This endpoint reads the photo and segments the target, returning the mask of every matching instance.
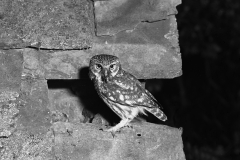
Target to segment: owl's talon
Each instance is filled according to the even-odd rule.
[[[113,133],[118,132],[120,131],[118,130],[117,130],[114,128],[110,128],[103,131],[110,132],[112,133],[113,131]]]
[[[113,138],[115,137],[115,132],[110,132]]]
[[[133,126],[129,124],[124,127],[127,127],[133,129]]]
[[[98,130],[106,132],[110,132],[114,139],[115,136],[115,133],[116,131],[109,130],[112,128],[108,129],[105,129],[101,128]]]
[[[119,132],[119,130],[115,130],[111,128],[107,129],[103,129],[103,131],[108,132],[110,132],[113,138],[114,138],[116,134],[114,133]]]

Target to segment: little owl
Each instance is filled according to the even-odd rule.
[[[89,66],[90,70],[89,75],[91,80],[93,80],[96,89],[98,94],[103,100],[121,119],[120,123],[106,131],[115,132],[121,128],[128,125],[139,113],[145,114],[146,116],[145,110],[151,113],[159,119],[166,122],[167,118],[166,115],[161,111],[160,106],[161,106],[148,90],[146,90],[138,80],[134,76],[127,72],[122,69],[119,59],[115,56],[111,55],[102,54],[100,55],[96,55],[91,58]]]

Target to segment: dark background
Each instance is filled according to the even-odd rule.
[[[190,0],[183,0],[182,4],[177,7],[178,11],[177,18],[179,34],[179,41],[181,50],[183,66],[183,76],[174,79],[158,80],[148,80],[146,88],[156,97],[166,110],[167,114],[174,122],[177,127],[183,127],[183,135],[184,149],[187,160],[227,160],[240,159],[240,48],[239,50],[240,42],[239,38],[240,34],[240,1],[236,0],[200,0],[196,1]]]

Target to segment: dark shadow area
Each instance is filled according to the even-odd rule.
[[[85,88],[86,86],[85,90],[90,90],[88,94],[84,91],[82,95],[79,95],[79,97],[82,101],[84,104],[85,109],[89,111],[94,114],[100,113],[99,114],[104,118],[111,124],[113,125],[119,122],[120,118],[107,106],[99,96],[97,93],[97,91],[95,90],[93,82],[90,80],[88,75],[89,71],[88,67],[86,67],[79,70],[79,77],[84,78],[86,79],[82,80],[84,79],[79,80],[79,84],[80,82]]]
[[[92,113],[88,116],[93,116],[98,113],[104,117],[105,119],[113,124],[118,122],[120,120],[119,119],[116,114],[112,112],[100,98],[95,90],[93,83],[88,79],[83,79],[79,80],[48,80],[48,86],[50,90],[53,89],[62,89],[68,91],[70,95],[78,97],[80,100],[85,114],[88,112]],[[85,115],[83,116],[87,116],[89,115]]]
[[[240,26],[239,11],[240,1],[229,0],[225,1],[213,0],[209,1],[203,0],[197,1],[185,0],[177,7],[178,11],[177,18],[179,34],[179,40],[182,57],[183,71],[183,76],[174,79],[154,80],[148,80],[146,86],[149,90],[163,106],[166,111],[168,116],[172,117],[177,127],[183,127],[183,136],[184,150],[187,160],[236,160],[240,159],[240,78],[240,61],[239,40]]]
[[[72,80],[48,80],[48,87],[50,90],[53,89],[62,89],[68,91],[70,95],[78,97],[80,100],[83,108],[83,115],[87,117],[89,112],[91,114],[88,116],[93,116],[98,113],[104,118],[112,125],[118,123],[120,119],[119,118],[103,101],[98,95],[91,80],[88,77],[88,67],[84,68],[79,71],[79,77],[83,78],[82,79]]]
[[[93,116],[97,114],[99,114],[105,118],[112,126],[120,121],[120,119],[103,101],[98,95],[94,87],[94,85],[92,81],[88,78],[88,67],[84,67],[86,68],[82,68],[79,72],[79,77],[83,78],[82,79],[72,80],[57,80],[59,79],[52,80],[48,80],[48,87],[50,90],[59,89],[64,90],[68,92],[70,96],[77,97],[80,99],[83,108],[83,115],[86,116]],[[171,126],[175,126],[170,118],[169,114],[166,111],[166,109],[163,109],[164,113],[166,113],[168,117],[168,121],[164,122],[158,119],[153,115],[150,113],[148,113],[148,116],[143,115],[139,115],[139,118],[140,117],[151,123],[160,124]],[[146,80],[140,80],[140,82],[146,82]]]

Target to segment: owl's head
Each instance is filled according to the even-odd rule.
[[[109,79],[117,75],[118,72],[121,71],[121,65],[119,60],[118,57],[111,55],[102,54],[100,55],[96,55],[91,58],[90,61],[89,67],[90,69],[89,75],[91,79],[97,78],[96,79],[98,80],[107,82]]]

